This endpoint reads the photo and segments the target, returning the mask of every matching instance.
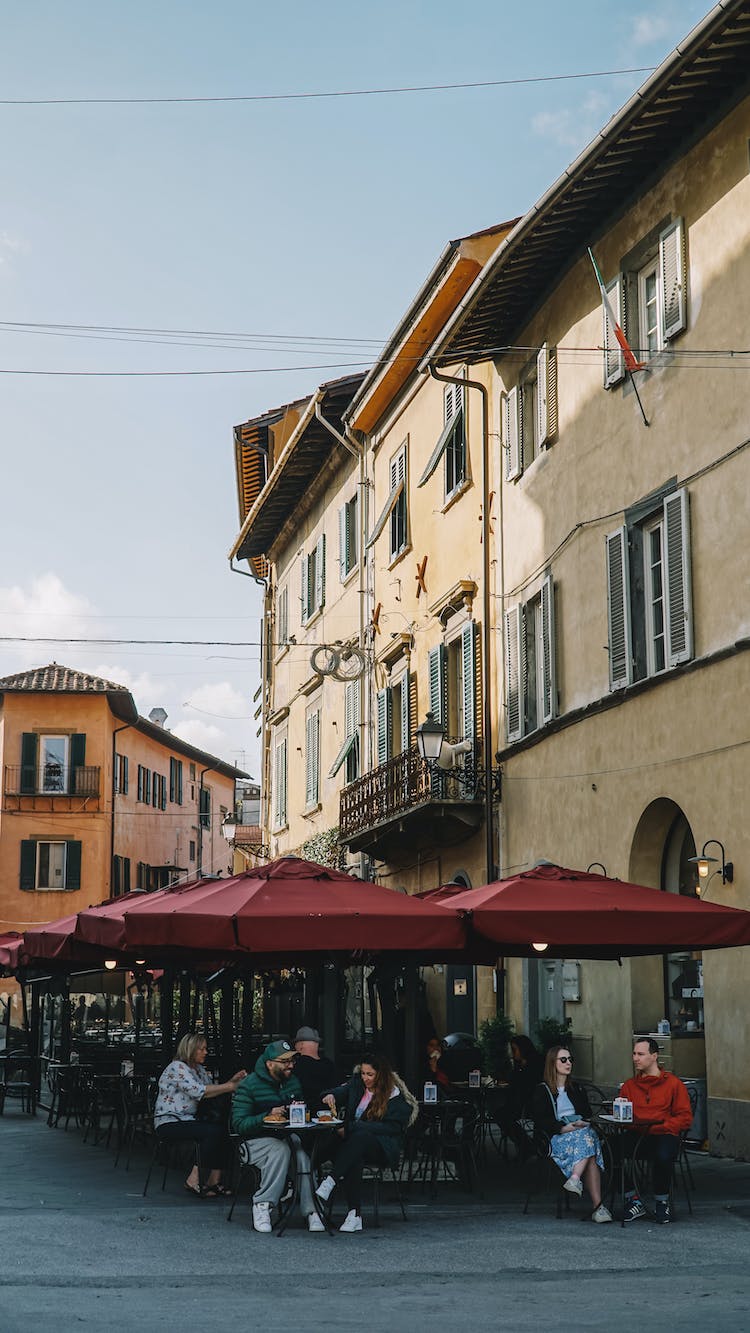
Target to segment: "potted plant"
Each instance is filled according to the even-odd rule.
[[[506,1073],[509,1063],[509,1043],[514,1033],[514,1023],[508,1016],[501,1012],[495,1016],[482,1022],[479,1029],[479,1044],[482,1051],[484,1072],[496,1077]]]
[[[563,1020],[547,1017],[539,1020],[535,1027],[534,1032],[539,1047],[545,1054],[552,1046],[569,1044],[571,1037],[571,1019],[567,1018]]]

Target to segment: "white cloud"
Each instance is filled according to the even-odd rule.
[[[216,754],[218,743],[227,741],[221,729],[214,725],[197,719],[182,721],[172,728],[173,734],[190,744],[206,751],[211,754]]]
[[[608,101],[602,94],[595,91],[589,94],[578,106],[539,113],[532,118],[532,128],[537,135],[550,139],[566,147],[580,151],[594,136],[602,126]]]
[[[221,681],[213,683],[206,683],[191,691],[189,701],[184,705],[190,712],[194,711],[230,721],[248,721],[250,716],[249,698],[229,682]]]
[[[631,22],[632,26],[631,41],[635,47],[647,46],[657,42],[663,42],[664,38],[668,36],[674,26],[666,16],[656,16],[652,14],[633,15]]]
[[[48,572],[32,580],[28,590],[18,585],[0,587],[0,616],[2,620],[2,634],[18,636],[19,641],[8,645],[4,651],[17,659],[18,665],[43,664],[53,660],[66,660],[65,644],[27,644],[21,641],[26,638],[82,637],[82,622],[96,610],[87,599],[68,590],[56,574]]]
[[[0,231],[0,266],[5,265],[8,257],[23,253],[27,253],[29,249],[28,243],[22,239],[13,235],[5,230]]]

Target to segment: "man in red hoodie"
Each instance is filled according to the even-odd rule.
[[[619,1094],[633,1103],[634,1128],[646,1137],[642,1150],[653,1163],[654,1192],[656,1221],[662,1224],[672,1222],[669,1199],[673,1167],[679,1151],[679,1135],[691,1126],[693,1114],[687,1090],[682,1080],[658,1066],[658,1044],[653,1038],[641,1037],[634,1042],[633,1055],[634,1077],[623,1083]],[[644,1205],[635,1191],[629,1191],[626,1202],[625,1222],[631,1222],[647,1215]]]

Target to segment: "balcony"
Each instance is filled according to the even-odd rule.
[[[344,788],[340,798],[339,838],[352,852],[363,850],[379,859],[397,861],[427,847],[445,847],[457,844],[472,836],[482,824],[484,817],[484,771],[473,754],[467,755],[462,768],[445,773],[421,758],[414,746]]]
[[[56,764],[47,764],[42,769],[21,765],[6,765],[4,771],[4,797],[100,797],[100,766],[83,765],[68,767]]]

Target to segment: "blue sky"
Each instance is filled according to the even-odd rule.
[[[469,90],[298,101],[143,105],[0,105],[0,321],[277,335],[297,337],[287,348],[183,345],[0,330],[0,370],[33,371],[256,370],[257,374],[160,378],[111,378],[0,374],[3,521],[0,527],[0,635],[257,641],[260,599],[251,581],[230,574],[225,556],[238,527],[231,437],[232,425],[313,388],[365,354],[347,340],[386,338],[448,239],[524,213],[646,77],[645,73]],[[708,9],[707,0],[659,0],[627,7],[614,0],[540,0],[533,6],[478,0],[465,10],[445,3],[305,4],[131,0],[118,4],[37,2],[6,8],[0,54],[2,99],[204,97],[353,89],[549,76],[657,65]],[[142,713],[161,703],[183,737],[258,771],[251,698],[258,680],[258,649],[19,644],[0,643],[0,674],[53,659],[130,684]],[[340,339],[336,348],[316,349],[312,337]]]

